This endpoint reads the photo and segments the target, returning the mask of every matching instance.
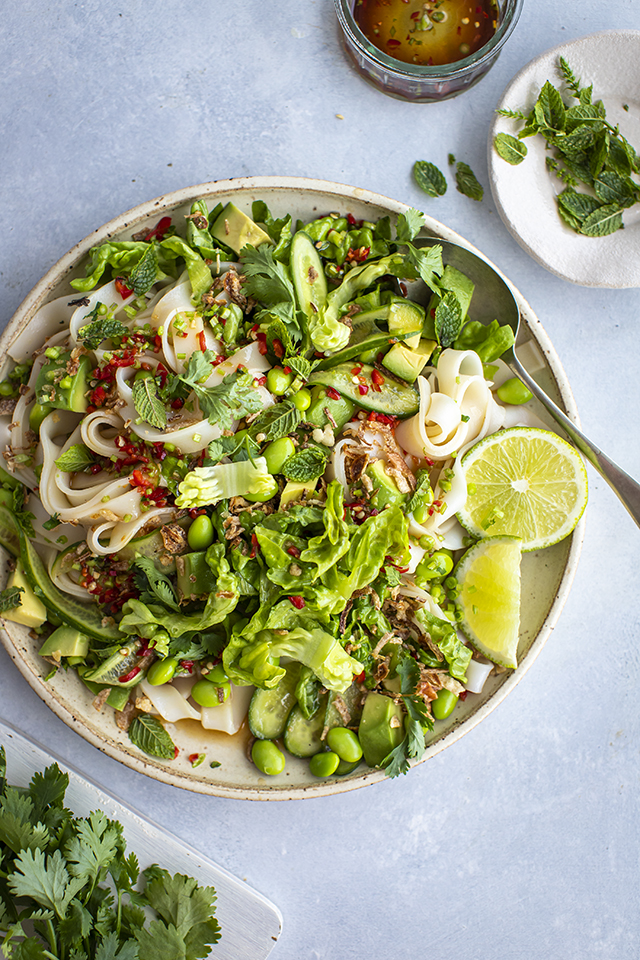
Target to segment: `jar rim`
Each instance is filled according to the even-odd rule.
[[[421,80],[450,80],[483,66],[497,57],[504,44],[515,28],[525,0],[504,0],[501,10],[501,21],[492,37],[478,51],[453,63],[430,66],[406,63],[388,55],[371,43],[357,23],[353,14],[353,0],[334,0],[336,14],[343,32],[352,44],[358,48],[359,55],[367,59],[375,66],[384,67],[390,76],[400,79]]]

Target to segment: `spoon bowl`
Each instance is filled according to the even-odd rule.
[[[624,505],[638,526],[640,526],[640,484],[628,475],[602,452],[551,399],[527,371],[517,356],[516,351],[520,329],[520,308],[509,285],[489,262],[464,246],[434,237],[420,239],[414,242],[420,246],[441,246],[443,262],[457,269],[475,283],[473,306],[473,318],[487,323],[496,318],[500,324],[510,326],[514,335],[514,344],[500,356],[512,373],[522,381],[562,429],[571,443],[579,450],[598,473],[602,476]]]

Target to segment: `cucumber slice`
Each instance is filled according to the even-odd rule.
[[[272,740],[279,738],[283,735],[289,715],[296,703],[295,689],[299,676],[300,664],[294,663],[287,666],[285,675],[276,687],[269,689],[256,688],[251,699],[248,712],[248,723],[251,732],[255,738]]]
[[[386,370],[383,375],[371,365],[364,364],[354,384],[353,363],[342,363],[328,370],[314,370],[309,379],[310,384],[321,384],[334,389],[357,404],[361,408],[378,412],[403,419],[416,414],[419,409],[419,394],[410,384],[393,379]],[[374,383],[372,376],[375,371],[377,380],[382,382]],[[366,388],[365,393],[361,392],[360,387]]]
[[[321,698],[320,707],[311,719],[305,718],[298,704],[293,708],[289,716],[284,733],[284,745],[288,752],[294,756],[302,758],[309,758],[322,750],[324,745],[321,736],[325,724],[326,696]]]
[[[117,642],[123,639],[116,623],[104,623],[104,618],[97,606],[81,603],[71,596],[62,593],[52,582],[44,564],[34,547],[22,531],[19,530],[20,552],[26,576],[36,594],[48,609],[58,615],[63,622],[96,639],[106,642]]]
[[[290,252],[290,266],[294,287],[300,308],[307,317],[312,317],[325,305],[328,291],[327,281],[321,259],[312,241],[307,234],[299,230],[293,237]]]
[[[370,351],[374,358],[380,352],[384,351],[393,343],[395,338],[385,331],[369,332],[363,323],[359,328],[355,326],[348,346],[332,355],[320,361],[314,369],[319,371],[331,369],[339,364],[360,356],[364,352]],[[360,332],[366,333],[364,337],[359,336]]]
[[[127,683],[119,683],[119,678],[131,671],[139,659],[138,652],[141,646],[140,641],[134,641],[124,646],[93,669],[84,672],[83,677],[85,681],[107,685],[118,683],[119,687],[127,688],[142,679],[141,673]]]
[[[15,556],[19,556],[19,539],[15,520],[12,513],[6,507],[0,506],[0,546],[4,547],[10,553]]]

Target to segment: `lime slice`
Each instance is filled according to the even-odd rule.
[[[463,618],[457,625],[476,649],[490,660],[505,667],[515,668],[519,633],[521,541],[516,537],[499,536],[485,538],[470,548],[460,560],[454,572],[460,588],[457,602]]]
[[[567,442],[552,432],[528,427],[512,427],[498,432],[482,440],[468,451],[461,460],[467,484],[467,502],[457,515],[461,524],[475,537],[509,535],[521,538],[523,551],[527,552],[547,547],[563,539],[573,531],[585,508],[587,500],[587,476],[585,467],[577,451]]]

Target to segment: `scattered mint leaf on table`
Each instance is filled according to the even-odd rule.
[[[447,188],[447,182],[442,172],[433,164],[427,161],[415,161],[413,171],[415,180],[419,187],[431,197],[443,196],[446,192]]]
[[[461,161],[456,163],[456,171],[455,176],[456,180],[457,190],[464,195],[476,201],[480,202],[483,198],[484,190],[469,165]]]

